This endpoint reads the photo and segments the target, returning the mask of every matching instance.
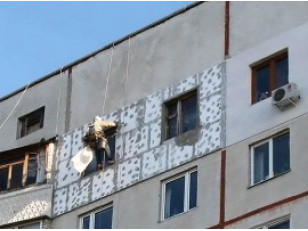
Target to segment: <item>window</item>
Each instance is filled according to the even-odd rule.
[[[286,172],[290,170],[290,137],[289,131],[275,136],[274,137],[262,142],[255,145],[251,146],[251,185],[264,181],[282,173]]]
[[[271,91],[272,91],[284,85],[288,84],[289,80],[288,79],[288,71],[289,73],[288,64],[288,53],[282,54],[269,59],[257,65],[252,67],[252,104],[258,102],[267,98],[271,96]]]
[[[181,97],[172,100],[166,103],[165,104],[166,117],[165,120],[166,127],[165,132],[165,140],[170,139],[182,133],[192,130],[196,128],[197,120],[197,90],[189,93]]]
[[[90,213],[86,215],[81,218],[81,228],[84,229],[110,229],[112,228],[112,224],[113,208],[114,207],[111,206],[107,207],[102,210],[98,210]]]
[[[273,222],[271,222],[267,224],[263,225],[258,228],[263,229],[290,229],[290,219],[288,218],[289,219],[284,218],[284,219],[277,220]]]
[[[42,174],[44,174],[43,169],[39,167],[39,157],[38,153],[28,153],[24,155],[16,154],[15,156],[13,152],[12,155],[8,154],[9,155],[4,155],[0,157],[0,190],[14,189],[19,188],[41,181],[43,178]]]
[[[163,197],[162,210],[162,220],[166,219],[181,213],[186,212],[196,207],[197,203],[197,171],[193,170],[164,182],[162,187],[163,193],[162,192]]]
[[[30,113],[19,118],[18,125],[18,129],[17,138],[20,138],[25,136],[33,132],[42,128],[43,127],[44,115],[44,107],[42,107]]]
[[[95,154],[94,158],[93,159],[87,167],[84,172],[84,175],[87,175],[102,169],[102,168],[113,164],[115,159],[109,160],[108,159],[105,152],[96,148],[94,148]],[[105,135],[107,140],[108,146],[110,149],[111,156],[114,157],[115,155],[115,136],[116,128],[112,128],[105,131]]]

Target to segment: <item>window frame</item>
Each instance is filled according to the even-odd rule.
[[[88,217],[89,215],[90,220],[89,225],[89,229],[95,229],[95,215],[96,213],[104,211],[110,208],[112,208],[112,215],[111,224],[111,228],[112,230],[114,226],[113,221],[113,205],[112,203],[107,205],[106,205],[102,207],[96,209],[86,213],[79,216],[80,217],[79,222],[79,229],[83,229],[83,222],[84,218]]]
[[[172,177],[162,181],[162,186],[161,193],[162,191],[161,204],[161,215],[160,220],[162,221],[167,220],[172,218],[190,211],[196,209],[198,204],[198,172],[197,168],[193,168],[193,169],[183,172]],[[183,212],[174,215],[169,217],[165,218],[165,214],[166,196],[166,185],[171,182],[179,179],[181,178],[184,177],[184,205]],[[197,189],[196,202],[196,206],[192,208],[189,208],[190,198],[190,190],[191,174],[193,173],[196,172],[197,174]]]
[[[43,106],[29,113],[18,118],[17,135],[17,139],[22,138],[38,130],[42,129],[44,125],[45,113],[45,106]],[[40,127],[39,128],[35,130],[30,132],[28,131],[27,122],[30,116],[35,115],[33,114],[40,113],[40,119],[39,123]]]
[[[289,154],[291,157],[291,144],[290,131],[291,130],[287,129],[273,135],[258,142],[256,142],[250,145],[250,172],[250,187],[260,184],[281,175],[291,171],[291,169],[290,165],[291,161],[289,163],[289,170],[280,173],[275,175],[274,171],[274,167],[273,140],[288,133],[289,135]],[[269,164],[269,175],[267,179],[264,179],[258,182],[254,183],[254,155],[255,153],[253,149],[267,143],[269,144]]]
[[[31,155],[35,155],[38,159],[40,155],[39,152],[30,152],[28,153],[27,153],[18,160],[13,161],[5,164],[2,164],[0,165],[0,169],[7,168],[8,168],[8,173],[7,184],[6,189],[0,189],[0,192],[17,189],[23,188],[26,186],[38,183],[38,182],[37,178],[36,181],[35,183],[27,184],[28,174],[28,170],[29,160],[32,159]],[[11,188],[12,174],[14,164],[15,165],[23,163],[22,176],[22,178],[21,187],[17,187]],[[37,165],[39,164],[39,159],[36,160],[38,161]],[[37,173],[36,178],[38,177],[38,170]],[[37,166],[37,169],[38,169],[39,166]]]
[[[162,129],[163,141],[165,141],[176,137],[180,135],[193,130],[197,128],[199,119],[198,114],[199,116],[199,111],[198,88],[194,88],[187,92],[173,98],[164,102],[163,105],[163,118]],[[184,100],[195,97],[196,101],[196,115],[195,128],[191,130],[184,132],[183,131],[183,120],[182,103]],[[169,109],[172,105],[176,105],[176,109],[177,108],[175,117],[177,118],[177,127],[176,136],[172,137],[169,137],[169,122],[168,122],[171,117],[174,117],[169,115]]]
[[[283,59],[287,57],[288,59],[288,68],[289,66],[289,59],[288,50],[283,50],[264,59],[250,66],[252,75],[251,80],[251,103],[252,105],[262,101],[264,100],[258,100],[256,96],[257,88],[257,70],[258,70],[264,67],[269,66],[269,81],[270,85],[269,94],[267,98],[270,98],[271,96],[272,91],[276,89],[276,69],[275,65],[277,61]],[[289,67],[288,69],[288,84],[289,82]]]
[[[116,128],[111,128],[104,131],[105,135],[105,137],[107,140],[107,141],[111,151],[112,150],[114,151],[113,155],[115,161],[116,155],[116,134],[117,128],[115,127]],[[103,169],[98,169],[98,163],[95,171],[91,171],[87,172],[88,165],[87,168],[82,172],[82,176],[85,177],[102,170],[109,166],[111,166],[114,164],[109,164],[106,155],[106,153],[104,153],[104,158]],[[83,148],[89,146],[89,142],[84,140],[83,141]],[[112,149],[109,144],[111,138],[114,139],[114,145]],[[96,159],[96,151],[94,150],[93,149],[94,153],[93,159],[90,163]],[[97,163],[97,160],[96,161]]]

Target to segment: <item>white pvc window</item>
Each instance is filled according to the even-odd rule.
[[[258,183],[274,177],[275,176],[290,170],[290,137],[289,131],[252,146],[251,149],[251,185],[254,185]]]
[[[91,212],[81,217],[80,224],[80,228],[83,229],[112,229],[112,222],[113,210],[113,206],[109,206],[102,209]]]
[[[162,193],[163,197],[162,198],[162,215],[161,219],[163,220],[188,211],[196,207],[197,205],[197,171],[193,170],[163,182]]]

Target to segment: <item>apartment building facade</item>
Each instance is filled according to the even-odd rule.
[[[305,178],[308,159],[305,153],[306,122],[307,118],[305,69],[306,51],[305,39],[308,34],[307,2],[198,2],[78,60],[7,96],[0,99],[1,121],[5,122],[0,130],[0,172],[1,176],[0,207],[0,222],[1,227],[80,228],[303,228],[308,226],[305,216],[308,209],[308,182]],[[115,164],[105,163],[102,169],[97,167],[99,159],[95,156],[86,170],[81,174],[73,167],[72,158],[89,144],[82,139],[95,116],[118,123],[116,129],[107,133]],[[291,83],[297,84],[301,99],[281,109],[272,105],[271,91]]]

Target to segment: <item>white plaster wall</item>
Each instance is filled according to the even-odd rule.
[[[302,25],[270,39],[242,52],[242,53],[231,58],[227,62],[227,109],[227,146],[228,146],[266,130],[299,116],[307,112],[308,104],[308,87],[306,61],[308,58],[308,47],[306,42],[308,35],[308,23]],[[271,105],[271,98],[259,102],[251,106],[251,70],[249,65],[272,54],[288,47],[289,61],[289,81],[297,84],[301,94],[301,99],[296,107],[292,107],[282,112]]]
[[[110,113],[134,102],[178,81],[185,79],[192,73],[196,73],[222,62],[224,58],[223,46],[224,42],[224,2],[206,2],[159,25],[145,31],[130,39],[130,49],[128,40],[116,45],[113,54],[111,69],[109,71],[112,49],[106,50],[72,68],[72,84],[71,121],[70,130],[76,129],[75,128],[92,120],[95,116]],[[107,89],[107,93],[105,109],[103,112],[106,85],[108,75],[109,79]],[[128,52],[129,50],[129,69],[127,77]],[[133,126],[132,122],[129,126]]]
[[[174,84],[147,97],[102,117],[102,118],[115,120],[121,124],[116,134],[116,164],[107,168],[104,172],[97,172],[81,179],[79,174],[72,166],[71,159],[82,147],[82,137],[85,133],[87,124],[80,127],[75,130],[65,134],[59,138],[57,153],[57,164],[55,180],[55,192],[54,215],[58,215],[97,199],[104,197],[161,173],[184,164],[196,158],[213,152],[224,146],[225,104],[221,96],[225,90],[225,64],[223,63],[191,76],[184,80]],[[199,123],[196,129],[166,141],[161,140],[162,105],[166,101],[198,87]]]
[[[59,75],[51,78],[28,89],[24,95],[18,106],[7,122],[0,131],[0,152],[6,150],[17,148],[38,142],[43,138],[48,139],[56,136],[57,133],[60,134],[64,132],[65,105],[66,105],[66,79],[63,72],[62,77]],[[35,110],[45,105],[44,127],[43,128],[21,138],[17,139],[17,130],[18,118]],[[21,92],[5,100],[0,103],[0,124],[2,124],[16,104],[22,93]],[[58,122],[57,120],[58,100],[59,98],[59,105]],[[56,133],[56,126],[58,130]]]
[[[276,2],[255,2],[251,1],[247,2],[243,1],[237,1],[235,2],[230,2],[230,53],[231,57],[236,55],[265,41],[282,33],[302,24],[307,22],[308,18],[308,2]]]
[[[213,226],[217,224],[219,220],[219,203],[220,171],[220,165],[221,157],[220,152],[217,152],[206,156],[179,167],[175,170],[169,171],[142,182],[96,201],[77,208],[74,210],[54,218],[52,224],[52,228],[79,228],[79,219],[81,215],[104,206],[113,202],[113,228],[135,228],[133,229],[142,228],[197,228],[205,228]],[[197,167],[198,175],[198,185],[197,208],[164,221],[160,221],[161,211],[161,182],[166,179],[184,171]]]
[[[44,185],[40,186],[36,186],[3,194],[0,195],[0,209],[1,213],[0,220],[0,225],[4,225],[20,221],[25,221],[30,219],[37,218],[43,216],[51,216],[51,209],[52,189],[51,185]]]
[[[291,122],[286,123],[268,131],[255,136],[237,144],[227,148],[226,177],[226,220],[230,220],[249,212],[292,196],[294,196],[308,191],[308,184],[307,177],[308,171],[307,167],[308,163],[308,158],[307,154],[308,144],[306,139],[308,136],[307,126],[308,120],[308,115],[305,115]],[[290,167],[291,171],[262,183],[253,187],[249,187],[250,183],[250,154],[249,145],[260,140],[268,137],[286,128],[290,129]],[[305,229],[305,226],[300,227]]]

